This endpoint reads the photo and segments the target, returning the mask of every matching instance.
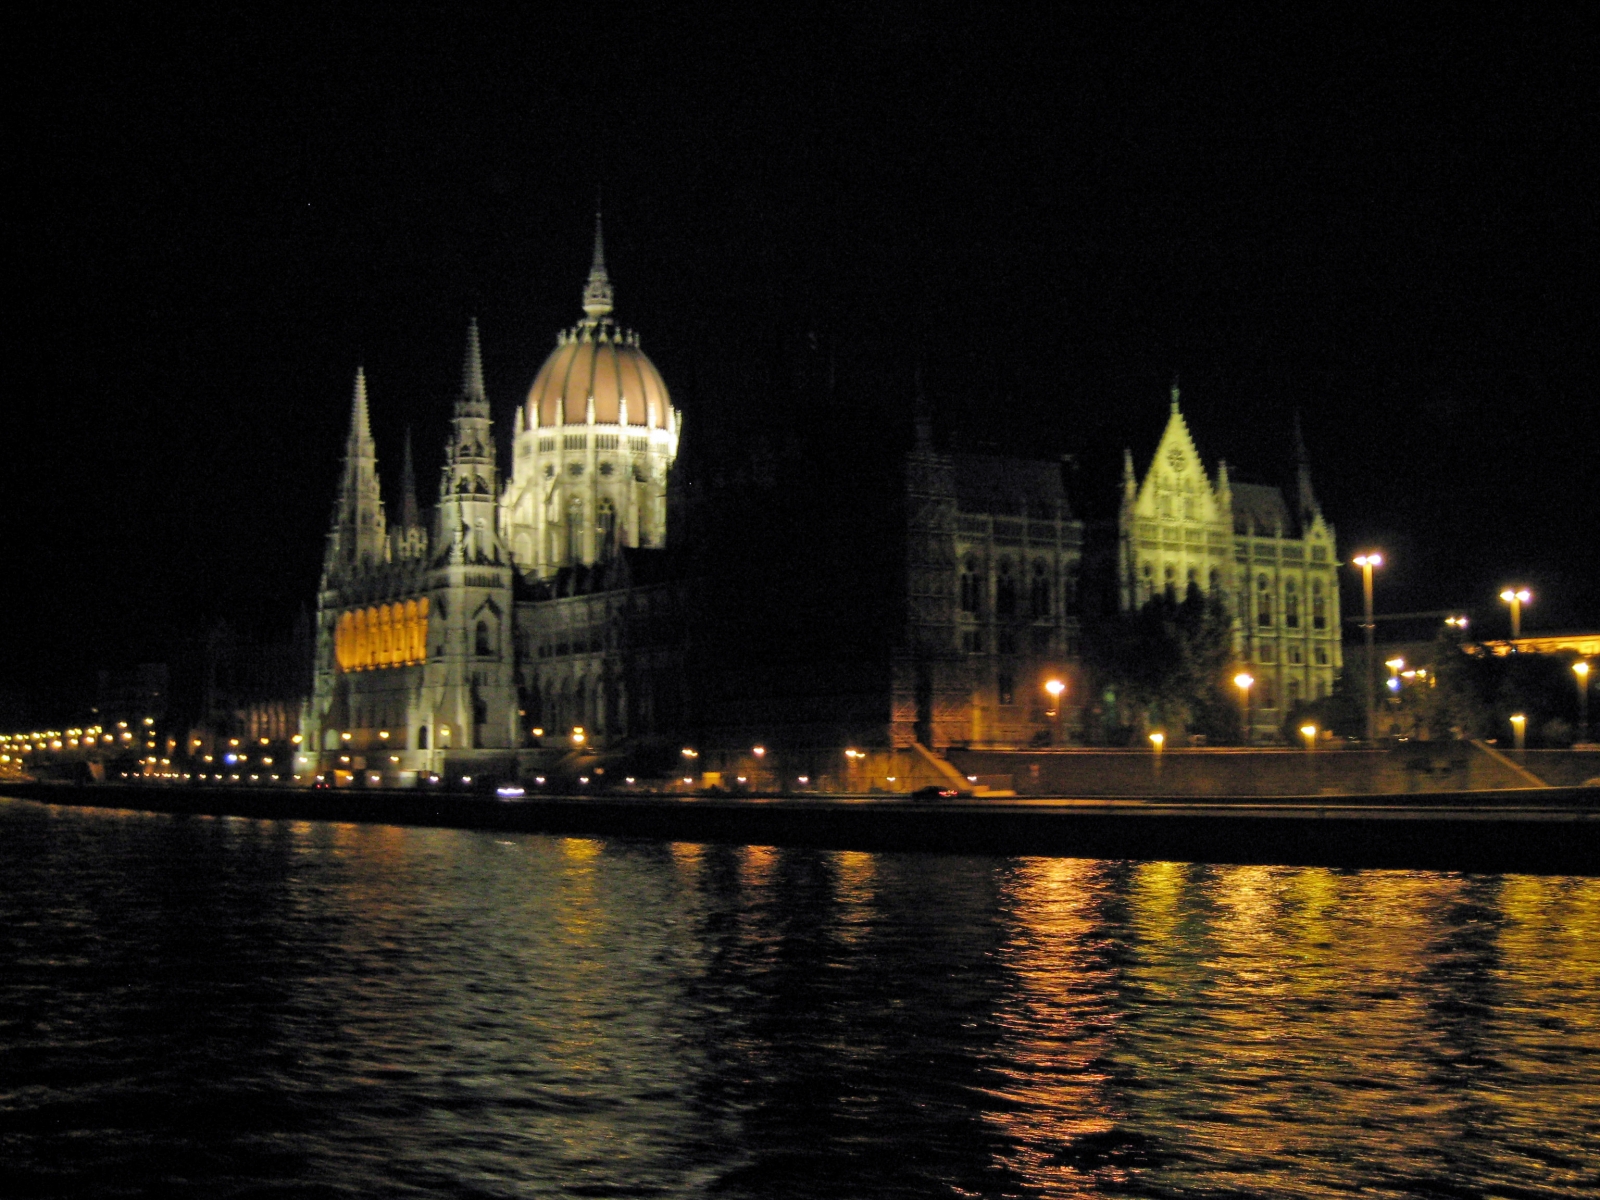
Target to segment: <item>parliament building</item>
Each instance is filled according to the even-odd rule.
[[[462,381],[431,515],[420,508],[407,442],[398,510],[384,505],[364,375],[358,370],[316,607],[312,688],[301,716],[297,774],[405,785],[436,776],[530,777],[560,756],[650,745],[769,745],[837,754],[840,747],[1005,747],[1070,743],[1089,689],[1082,665],[1086,526],[1069,505],[1060,464],[938,448],[919,394],[909,448],[878,460],[899,466],[853,550],[834,552],[851,534],[818,526],[758,561],[748,529],[719,543],[716,531],[750,521],[782,471],[756,453],[738,469],[679,461],[684,421],[637,335],[613,320],[614,297],[598,223],[580,321],[562,333],[513,414],[509,471],[499,465],[475,322],[468,330]],[[1115,531],[1116,593],[1125,609],[1192,584],[1221,597],[1234,615],[1236,653],[1256,679],[1255,727],[1275,730],[1288,706],[1328,694],[1340,667],[1335,541],[1314,499],[1302,452],[1294,504],[1273,488],[1230,482],[1226,463],[1208,475],[1186,427],[1174,388],[1169,422],[1142,482],[1126,455],[1124,493]]]

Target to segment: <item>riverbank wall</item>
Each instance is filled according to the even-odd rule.
[[[1548,789],[1537,792],[1436,793],[1423,797],[1362,797],[1265,801],[1241,797],[1209,802],[1014,799],[919,802],[902,797],[763,798],[585,796],[516,799],[406,791],[266,789],[37,784],[6,788],[3,795],[45,803],[214,817],[435,826],[573,836],[816,847],[841,850],[926,852],[1556,874],[1600,875],[1600,808],[1595,789]]]

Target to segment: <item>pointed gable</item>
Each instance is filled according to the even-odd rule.
[[[1134,511],[1141,517],[1186,517],[1209,522],[1218,518],[1217,497],[1206,472],[1203,462],[1178,405],[1178,389],[1174,385],[1169,419],[1138,493]],[[1188,512],[1182,502],[1183,497],[1189,500]]]

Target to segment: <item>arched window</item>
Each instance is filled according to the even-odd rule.
[[[1262,627],[1270,627],[1273,623],[1273,610],[1271,586],[1270,581],[1267,575],[1263,574],[1257,577],[1257,624]]]
[[[608,561],[614,554],[616,547],[616,531],[617,521],[615,509],[610,499],[603,498],[598,502],[597,513],[598,558]]]
[[[975,614],[979,611],[979,597],[980,593],[976,560],[969,556],[962,564],[960,583],[960,605],[963,612]]]
[[[1013,573],[1013,565],[1009,559],[1002,559],[997,566],[996,595],[996,613],[1000,616],[1014,616],[1017,608],[1017,581]]]
[[[1168,598],[1175,598],[1177,573],[1175,565],[1169,564],[1164,568],[1164,588]]]
[[[566,533],[565,562],[569,565],[575,566],[581,564],[583,551],[583,501],[577,497],[573,497],[568,500]]]
[[[1212,593],[1217,593],[1220,589],[1220,574],[1218,570],[1214,568],[1209,571],[1208,589]]]
[[[418,730],[417,743],[418,749],[424,750],[428,749],[428,727],[425,725],[421,725]]]
[[[998,703],[1003,706],[1009,706],[1015,703],[1013,676],[1008,673],[1000,673],[997,678]]]
[[[1319,579],[1312,582],[1312,617],[1314,629],[1325,629],[1327,624],[1326,603],[1322,581]]]
[[[1036,619],[1048,618],[1051,614],[1050,582],[1046,562],[1037,559],[1033,564],[1033,574],[1030,587],[1030,608],[1031,616]]]
[[[1285,589],[1284,624],[1290,628],[1298,628],[1300,621],[1300,600],[1298,592],[1298,584],[1294,578],[1289,578],[1285,583]]]
[[[479,656],[491,656],[495,653],[491,631],[488,621],[484,619],[479,619],[476,624],[475,631],[475,654]]]

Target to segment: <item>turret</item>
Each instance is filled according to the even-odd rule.
[[[478,330],[475,319],[469,326],[461,392],[456,402],[441,480],[434,543],[441,560],[497,564],[504,561],[498,530],[496,455],[482,369]]]

